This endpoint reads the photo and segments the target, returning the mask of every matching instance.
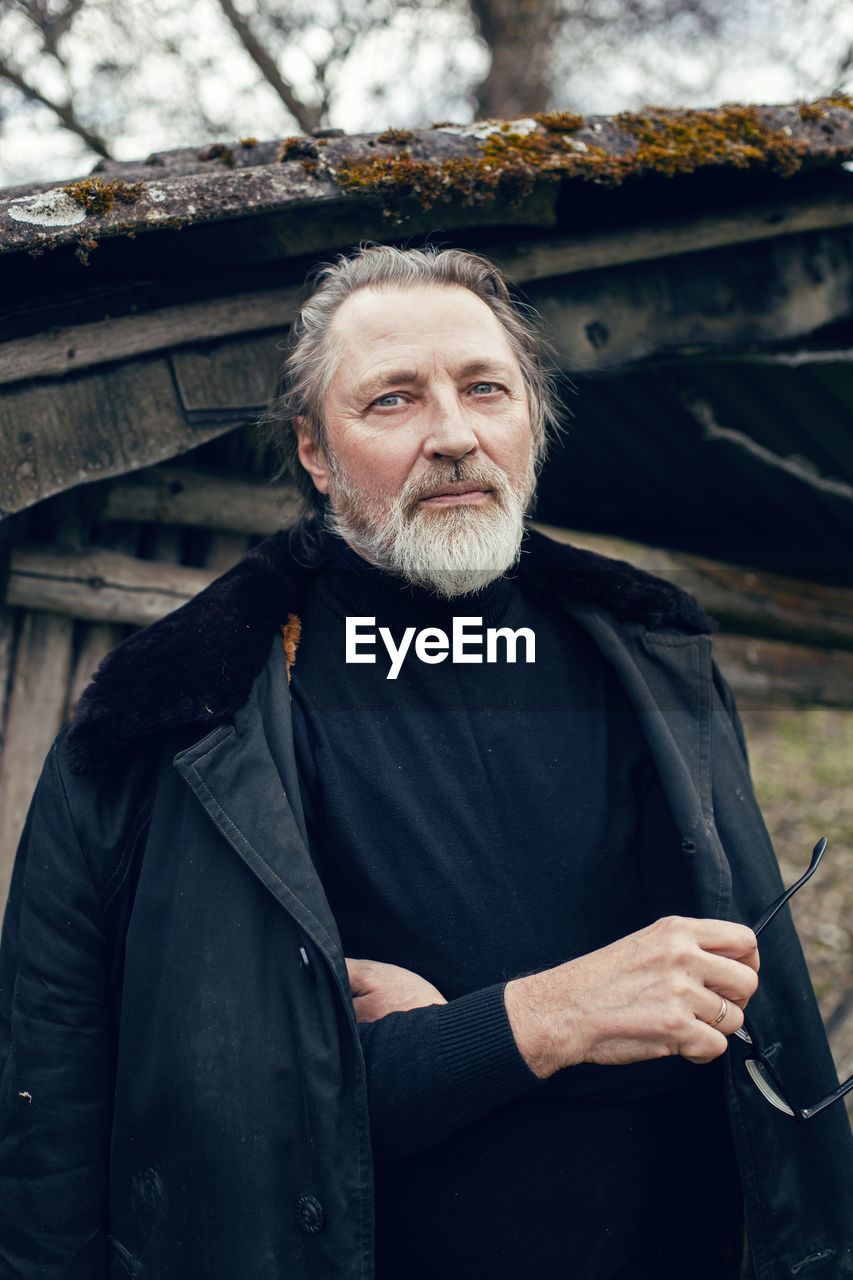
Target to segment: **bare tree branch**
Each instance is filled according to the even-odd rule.
[[[299,98],[291,84],[283,78],[274,59],[255,36],[247,20],[236,8],[232,0],[219,0],[220,6],[246,51],[304,132],[309,133],[321,123],[322,111],[305,103]]]
[[[0,59],[0,78],[18,89],[27,100],[36,102],[46,107],[56,115],[64,127],[81,138],[94,153],[107,159],[113,159],[112,154],[101,137],[87,128],[77,116],[71,103],[63,103],[55,102],[42,93],[4,60]]]
[[[45,49],[60,61],[64,61],[58,48],[59,42],[70,29],[74,20],[85,4],[87,0],[70,0],[60,12],[51,12],[44,0],[33,0],[25,6],[30,20],[42,35]]]

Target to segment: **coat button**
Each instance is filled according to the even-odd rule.
[[[300,1226],[307,1234],[318,1234],[324,1230],[326,1223],[326,1213],[320,1201],[313,1195],[307,1193],[300,1196],[296,1202],[296,1215]]]

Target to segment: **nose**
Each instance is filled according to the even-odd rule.
[[[428,431],[424,441],[424,452],[429,459],[445,457],[456,461],[478,449],[479,442],[470,420],[454,391],[436,397],[430,411]]]

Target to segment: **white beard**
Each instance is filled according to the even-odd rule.
[[[374,565],[447,599],[477,592],[511,568],[518,561],[524,529],[523,519],[535,489],[535,472],[532,453],[527,470],[520,483],[511,482],[505,472],[489,463],[441,462],[425,475],[410,479],[390,505],[387,498],[354,481],[332,456],[328,459],[332,478],[327,526]],[[464,482],[491,493],[486,503],[431,508],[420,505],[422,500],[449,484]]]

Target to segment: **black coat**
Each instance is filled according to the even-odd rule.
[[[368,1280],[372,1273],[372,1168],[364,1072],[338,931],[307,851],[292,745],[280,628],[299,610],[309,572],[293,559],[287,534],[278,534],[186,607],[129,640],[109,657],[84,697],[76,722],[50,753],[23,836],[4,927],[0,976],[0,1277],[99,1280],[111,1275],[167,1280]],[[781,888],[776,864],[753,794],[731,697],[712,666],[708,622],[695,603],[671,586],[615,562],[535,538],[524,569],[529,587],[557,600],[585,627],[617,671],[637,711],[662,779],[702,915],[752,922]],[[758,1280],[853,1276],[853,1147],[842,1103],[803,1126],[771,1108],[753,1087],[733,1045],[729,1054],[728,1095]],[[792,1094],[807,1104],[832,1088],[835,1076],[796,937],[786,912],[763,935],[761,983],[749,1013],[765,1044],[780,1043],[777,1061]]]

